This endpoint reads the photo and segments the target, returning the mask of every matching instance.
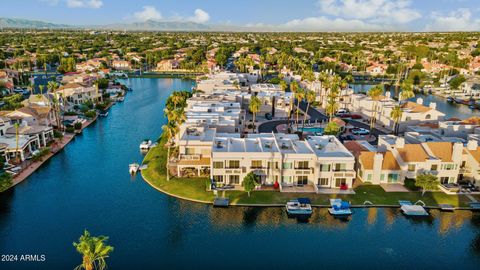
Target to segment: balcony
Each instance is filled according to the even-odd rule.
[[[180,154],[179,156],[180,160],[200,160],[201,156],[200,154]]]

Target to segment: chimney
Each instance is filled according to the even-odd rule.
[[[472,139],[468,141],[467,145],[467,149],[472,151],[477,149],[478,147],[478,142],[479,141],[475,140]]]
[[[380,184],[380,177],[382,170],[383,158],[383,153],[378,152],[374,154],[373,169],[373,173],[372,184]]]
[[[463,148],[464,150],[463,143],[459,142],[455,142],[453,146],[452,160],[456,162],[461,163],[462,160]]]
[[[423,105],[423,98],[417,98],[416,104],[417,103],[421,105]]]
[[[404,148],[405,144],[405,139],[402,137],[398,137],[396,138],[395,147],[398,148]]]
[[[429,105],[430,108],[434,110],[435,110],[437,105],[436,104],[435,102],[431,102]]]

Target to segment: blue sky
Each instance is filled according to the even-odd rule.
[[[393,30],[414,31],[431,31],[480,30],[480,9],[479,0],[315,0],[214,0],[51,0],[22,0],[5,2],[0,11],[1,17],[34,19],[57,23],[89,25],[150,20],[191,21],[204,24],[246,26],[253,29],[339,31],[389,31]]]

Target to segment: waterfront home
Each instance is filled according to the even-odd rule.
[[[50,142],[54,140],[53,127],[49,126],[39,125],[30,125],[27,123],[22,123],[18,128],[18,134],[27,136],[33,139],[37,143],[36,146],[43,147],[47,147]],[[14,136],[17,134],[17,129],[11,125],[5,132],[7,135]]]
[[[77,83],[71,83],[64,85],[60,86],[55,93],[56,98],[60,100],[66,99],[67,102],[71,105],[77,105],[82,104],[88,101],[97,102],[102,101],[102,96],[99,92],[97,86],[87,86]]]
[[[113,60],[111,64],[112,67],[117,70],[131,70],[132,68],[132,66],[130,62],[125,60]]]
[[[18,135],[18,136],[11,134],[0,136],[0,145],[1,147],[0,154],[4,156],[6,162],[10,162],[10,160],[18,158],[18,161],[22,162],[26,160],[26,158],[31,156],[31,155],[35,150],[39,149],[40,143],[36,137],[32,137],[27,135]]]
[[[254,73],[241,73],[221,72],[218,73],[210,74],[204,79],[200,80],[197,84],[196,89],[205,93],[211,93],[215,90],[242,90],[243,87],[247,87],[258,82],[258,74]],[[243,90],[247,90],[247,88]]]
[[[216,128],[218,132],[225,132],[229,133],[238,132],[242,132],[245,121],[245,110],[242,109],[240,103],[236,102],[212,101],[203,101],[200,99],[189,99],[187,108],[185,110],[186,121],[185,122],[186,125],[194,125],[205,124]]]
[[[56,115],[52,108],[49,106],[43,106],[32,104],[31,105],[24,107],[18,109],[14,111],[9,112],[4,116],[11,120],[12,124],[17,123],[21,124],[24,123],[31,125],[56,126],[57,122]]]
[[[403,182],[404,178],[415,179],[417,175],[424,173],[430,173],[436,175],[442,184],[457,183],[459,174],[462,164],[463,144],[460,142],[427,142],[418,144],[406,143],[404,138],[391,135],[380,135],[378,143],[378,152],[385,152],[389,151],[392,153],[400,167],[402,172],[398,181]]]
[[[169,161],[169,166],[174,173],[180,177],[193,176],[210,176],[211,155],[214,138],[216,134],[216,128],[212,128],[204,124],[194,126],[190,126],[186,124],[182,124],[178,133],[175,144],[179,147],[179,155]],[[239,137],[239,135],[230,135]]]
[[[387,64],[383,64],[374,62],[375,63],[372,63],[368,66],[366,68],[366,72],[372,75],[384,75],[388,66]]]
[[[258,176],[261,185],[271,186],[277,183],[281,191],[286,192],[302,191],[307,192],[319,192],[323,189],[346,189],[351,187],[355,178],[354,165],[354,156],[333,136],[313,136],[301,141],[296,134],[250,134],[245,138],[238,138],[215,136],[212,152],[212,161],[211,178],[214,182],[236,186],[240,186],[244,178],[250,171]]]
[[[430,123],[436,123],[444,119],[445,114],[436,109],[436,103],[432,102],[427,106],[423,105],[423,98],[418,98],[416,102],[408,101],[400,103],[403,110],[402,117],[399,123],[399,132],[402,132],[406,130],[408,126]],[[394,130],[395,126],[395,121],[391,117],[391,112],[399,103],[396,101],[390,98],[390,93],[388,91],[386,95],[381,97],[377,102],[376,123],[389,129]],[[352,96],[351,103],[347,106],[350,110],[361,114],[368,118],[372,116],[375,101],[366,95],[362,94],[353,94]]]
[[[179,61],[178,61],[174,59],[165,59],[160,61],[159,61],[156,66],[156,70],[159,71],[170,71],[178,69],[180,64]]]
[[[357,175],[362,181],[371,183],[376,184],[403,183],[403,179],[401,178],[402,172],[400,166],[394,156],[392,152],[387,150],[386,152],[366,151],[361,152],[358,159],[358,168]]]
[[[480,186],[480,149],[479,145],[478,140],[471,139],[468,142],[464,152],[459,178],[463,180],[467,180],[473,182],[476,186]]]

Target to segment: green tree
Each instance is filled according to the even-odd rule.
[[[415,180],[415,186],[422,188],[422,197],[426,191],[433,191],[438,190],[438,186],[440,183],[435,175],[429,174],[418,174]]]
[[[324,133],[326,135],[333,135],[337,136],[340,131],[340,126],[335,122],[331,121],[325,126]]]
[[[451,80],[450,80],[449,84],[451,88],[455,90],[459,89],[460,85],[467,80],[466,79],[463,75],[458,75],[460,76],[457,76]]]
[[[162,127],[163,131],[162,135],[165,139],[166,142],[164,146],[165,147],[167,148],[166,166],[166,170],[167,180],[168,182],[170,180],[169,165],[170,156],[171,150],[174,146],[174,140],[175,136],[178,131],[178,128],[174,123],[170,122],[163,126]]]
[[[296,126],[298,130],[299,113],[300,111],[300,105],[299,107],[301,100],[302,102],[305,96],[305,91],[301,88],[299,88],[295,94],[295,97],[297,101],[296,112]]]
[[[392,110],[390,114],[390,116],[394,121],[394,133],[397,134],[398,134],[399,127],[399,123],[400,123],[402,117],[403,111],[401,107],[397,105]]]
[[[106,244],[108,237],[104,236],[91,236],[89,232],[85,230],[83,235],[79,237],[79,242],[74,242],[73,245],[76,249],[78,253],[82,254],[82,263],[74,269],[78,270],[84,269],[87,270],[102,270],[107,268],[106,260],[114,249],[112,246]]]
[[[258,184],[259,177],[255,174],[253,172],[249,172],[244,178],[242,184],[242,185],[244,188],[245,192],[249,193],[248,194],[248,197],[250,197],[250,192],[253,191]]]
[[[383,85],[379,84],[369,90],[367,94],[372,100],[372,115],[370,121],[370,129],[373,129],[374,127],[375,122],[376,114],[378,103],[378,101],[380,97],[383,93],[384,89],[383,90]]]
[[[253,130],[255,134],[255,121],[256,115],[260,110],[261,104],[261,100],[256,96],[252,96],[250,101],[249,108],[250,111],[253,115],[253,119],[252,117],[253,123]]]
[[[305,124],[306,120],[309,110],[310,107],[313,102],[315,102],[316,97],[316,93],[314,91],[308,90],[310,91],[306,91],[305,96],[305,98],[307,102],[307,106],[306,111],[304,116],[303,127]]]
[[[11,187],[13,183],[12,178],[12,177],[9,173],[3,172],[0,175],[0,192],[2,192],[6,190]]]

